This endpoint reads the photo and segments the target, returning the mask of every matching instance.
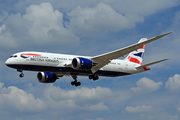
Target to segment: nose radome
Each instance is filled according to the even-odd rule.
[[[8,58],[5,62],[5,63],[7,66],[11,63],[10,62]]]

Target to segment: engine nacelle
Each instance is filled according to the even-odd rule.
[[[76,59],[75,57],[72,61],[72,65],[73,69],[78,70],[90,70],[92,68],[93,64],[94,63],[90,60],[86,58],[78,57]]]
[[[44,83],[52,83],[56,81],[57,79],[57,78],[56,74],[52,73],[43,72],[39,72],[37,75],[37,77],[39,81],[39,82]]]

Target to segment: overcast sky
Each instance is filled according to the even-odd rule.
[[[180,49],[180,0],[86,0],[5,0],[0,2],[0,77],[0,119],[3,120],[47,120],[51,119],[64,120],[117,120],[121,119],[126,120],[180,120],[180,57],[179,53]],[[78,79],[83,84],[79,87],[71,86],[72,78],[68,77],[61,78],[52,84],[45,84],[39,83],[36,77],[37,72],[24,72],[25,78],[19,78],[19,74],[16,70],[6,67],[4,63],[9,56],[20,51],[36,51],[83,55],[94,56],[108,52],[136,43],[142,38],[149,38],[172,31],[173,33],[147,45],[145,54],[143,64],[166,58],[169,58],[169,60],[159,64],[151,66],[151,70],[143,73],[128,76],[111,78],[102,77],[97,81],[92,81],[85,77],[79,77]]]

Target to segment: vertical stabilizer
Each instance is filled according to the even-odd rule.
[[[138,49],[137,50],[130,53],[129,54],[125,59],[125,60],[129,60],[129,61],[137,64],[142,65],[143,56],[144,54],[146,45],[142,45],[142,47]],[[147,38],[143,38],[139,40],[141,41],[137,42],[139,43],[147,40]]]

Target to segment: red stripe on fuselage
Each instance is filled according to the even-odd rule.
[[[23,55],[27,55],[36,56],[42,56],[39,54],[27,53],[22,53],[21,56]]]
[[[137,59],[130,56],[128,58],[130,62],[136,63],[142,65],[142,63]]]

